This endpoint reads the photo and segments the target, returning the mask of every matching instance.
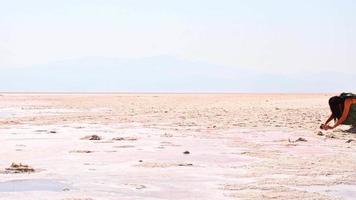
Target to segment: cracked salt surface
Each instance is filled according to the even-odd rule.
[[[59,115],[65,113],[71,113],[78,112],[81,110],[75,109],[63,109],[47,108],[43,108],[37,109],[39,108],[34,109],[30,108],[23,109],[15,107],[13,108],[9,107],[11,108],[0,108],[0,118],[19,117],[24,117],[42,114],[49,115]]]
[[[301,187],[298,189],[302,189],[309,192],[315,192],[330,195],[338,198],[342,198],[344,200],[355,200],[356,196],[356,185],[352,185],[340,184],[339,185],[323,186],[313,186]]]

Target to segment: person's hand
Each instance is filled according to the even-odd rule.
[[[324,124],[323,124],[319,127],[323,130],[328,130],[333,128],[328,125]]]
[[[325,126],[325,124],[321,124],[320,127],[320,129],[324,130]]]

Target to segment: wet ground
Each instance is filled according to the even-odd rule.
[[[0,151],[2,155],[6,154],[11,162],[23,162],[32,166],[37,172],[29,174],[10,174],[4,173],[0,176],[7,181],[0,184],[0,192],[8,198],[26,196],[26,191],[46,191],[46,187],[40,187],[42,182],[36,182],[35,179],[46,180],[63,180],[56,190],[64,197],[83,193],[92,198],[125,198],[129,199],[149,197],[157,199],[174,199],[207,198],[224,198],[224,194],[219,189],[229,177],[225,177],[225,173],[243,173],[237,168],[252,159],[247,156],[239,155],[236,147],[224,147],[229,152],[221,152],[221,147],[228,142],[227,138],[218,140],[209,137],[201,138],[197,136],[188,134],[174,134],[161,131],[141,128],[125,128],[96,125],[80,124],[61,126],[18,126],[0,130],[3,147]],[[104,139],[93,141],[80,139],[91,134],[99,135]],[[53,191],[54,182],[49,182],[48,191]],[[10,165],[9,161],[1,160],[1,166]],[[239,183],[239,179],[231,178],[232,182]],[[112,140],[120,136],[121,140]],[[183,153],[189,150],[189,154]],[[29,180],[24,181],[24,177]],[[70,189],[66,185],[71,185]]]
[[[54,199],[77,198],[108,199],[252,199],[265,195],[266,199],[277,197],[284,198],[301,196],[305,199],[352,199],[356,191],[353,186],[356,177],[351,177],[356,164],[349,163],[343,170],[331,171],[335,166],[321,166],[331,163],[321,159],[327,156],[335,156],[335,147],[342,145],[349,150],[342,153],[351,157],[347,161],[354,161],[355,153],[343,143],[332,140],[326,140],[302,131],[298,132],[283,132],[276,130],[265,130],[243,129],[209,133],[180,132],[143,128],[138,124],[107,125],[93,124],[67,124],[65,125],[36,126],[16,125],[0,129],[0,137],[2,144],[0,155],[7,159],[1,159],[0,164],[2,168],[8,167],[12,162],[22,162],[31,166],[36,170],[34,173],[10,174],[3,170],[0,174],[1,179],[0,186],[0,199],[38,199],[37,196],[55,195]],[[99,135],[101,140],[92,140],[82,139],[89,135]],[[321,167],[313,168],[312,160]],[[342,165],[345,160],[336,160]],[[306,140],[298,141],[301,136]]]
[[[13,192],[11,193],[18,192],[29,192],[34,191],[38,192],[43,191],[47,191],[60,192],[65,190],[69,190],[68,186],[59,181],[54,180],[50,179],[22,179],[24,180],[18,179],[20,180],[13,180],[2,182],[0,182],[0,192]]]

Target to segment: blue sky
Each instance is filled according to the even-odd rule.
[[[60,1],[38,0],[27,1],[23,0],[4,1],[0,0],[0,69],[1,91],[115,91],[128,92],[151,91],[184,92],[195,91],[294,92],[332,92],[356,90],[356,36],[356,2],[351,0],[304,0],[294,1],[272,0],[251,0],[247,1],[231,0],[212,1],[188,0],[173,1],[161,0],[95,0],[64,0]]]

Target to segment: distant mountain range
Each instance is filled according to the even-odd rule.
[[[104,92],[316,92],[347,91],[356,90],[356,81],[355,74],[328,72],[313,74],[303,72],[291,75],[284,75],[273,73],[268,74],[247,69],[239,68],[232,68],[199,62],[186,61],[167,56],[158,56],[149,58],[131,59],[89,58],[63,61],[23,68],[5,68],[1,69],[0,78],[1,82],[0,87],[0,91],[43,92],[47,91],[56,92],[95,92],[99,91]]]

